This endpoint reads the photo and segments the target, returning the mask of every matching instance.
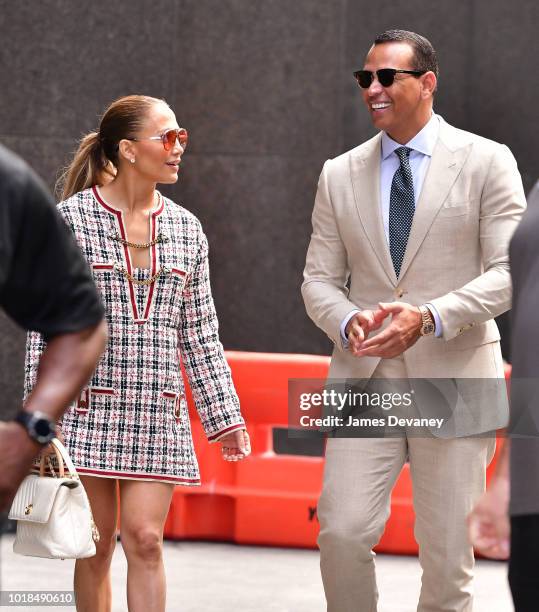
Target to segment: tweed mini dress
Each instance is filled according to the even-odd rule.
[[[180,360],[184,365],[200,420],[210,443],[245,426],[227,362],[218,335],[218,324],[210,287],[208,263],[208,244],[197,217],[158,192],[157,204],[150,215],[150,269],[136,269],[132,267],[122,212],[105,201],[96,186],[78,193],[58,205],[58,209],[72,231],[91,268],[104,305],[109,332],[108,344],[91,380],[61,419],[61,429],[70,455],[79,473],[101,477],[159,481],[185,485],[200,485],[199,471],[193,444]],[[28,334],[25,370],[25,398],[35,383],[39,361],[45,345],[41,335],[33,331]]]

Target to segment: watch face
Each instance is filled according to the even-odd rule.
[[[51,433],[50,422],[45,419],[37,419],[34,423],[34,429],[37,435],[41,437],[48,437]]]
[[[434,325],[431,323],[429,323],[423,326],[423,328],[422,333],[423,331],[423,335],[429,335],[433,333],[434,333],[435,329]]]
[[[38,411],[32,412],[26,412],[22,410],[16,415],[14,420],[24,427],[31,438],[41,444],[46,444],[52,440],[56,434],[55,425],[54,421],[50,420],[47,415]]]

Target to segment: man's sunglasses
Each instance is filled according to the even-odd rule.
[[[397,73],[412,74],[410,75],[419,76],[424,74],[428,71],[404,70],[389,68],[378,69],[375,73],[369,70],[358,70],[353,73],[359,86],[364,89],[369,88],[374,79],[374,73],[376,75],[380,84],[384,87],[389,87],[393,84]]]
[[[188,131],[184,128],[180,128],[178,129],[170,129],[158,136],[154,136],[146,138],[130,138],[126,140],[136,141],[147,140],[162,141],[163,146],[166,151],[170,151],[175,145],[176,141],[178,141],[181,147],[185,150],[188,142]]]

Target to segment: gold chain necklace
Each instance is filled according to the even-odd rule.
[[[110,238],[117,241],[126,246],[135,248],[140,249],[145,249],[162,242],[167,242],[168,238],[165,237],[160,234],[156,238],[149,242],[145,243],[136,243],[130,242],[122,238],[117,234],[111,234]]]
[[[115,269],[119,272],[129,281],[137,285],[141,285],[148,286],[152,284],[160,277],[169,272],[163,266],[158,272],[148,279],[143,280],[139,280],[135,278],[124,268],[120,266],[115,266]]]

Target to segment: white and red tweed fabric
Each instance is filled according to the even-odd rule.
[[[208,244],[199,221],[185,209],[159,194],[158,202],[150,217],[150,236],[161,240],[151,248],[151,269],[133,269],[128,248],[114,236],[127,239],[121,211],[106,203],[96,187],[78,193],[58,205],[58,209],[72,230],[91,267],[104,304],[109,331],[108,346],[90,382],[75,403],[68,408],[62,420],[62,429],[71,458],[80,473],[104,477],[161,481],[187,485],[200,483],[198,465],[194,451],[184,387],[180,369],[180,356],[183,361],[200,419],[209,440],[214,441],[225,434],[245,427],[238,400],[218,335],[218,324],[210,287],[208,263]],[[28,336],[25,373],[25,398],[35,382],[39,359],[45,344],[39,334],[31,332]],[[121,267],[138,280],[148,279],[161,270],[161,275],[150,285],[138,285],[129,281],[120,271]]]

